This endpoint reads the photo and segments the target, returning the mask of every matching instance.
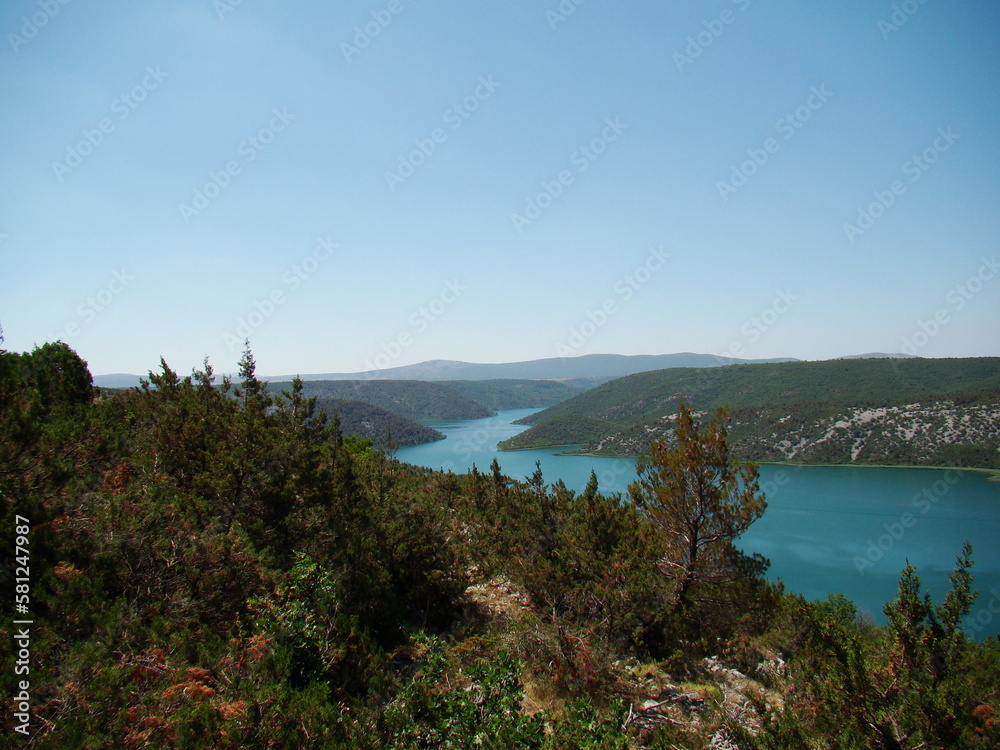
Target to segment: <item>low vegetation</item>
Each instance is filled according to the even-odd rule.
[[[735,458],[722,412],[705,423],[679,403],[674,443],[654,443],[627,497],[602,495],[595,476],[581,494],[536,474],[522,482],[504,476],[497,465],[461,476],[405,466],[318,412],[299,381],[275,390],[259,380],[249,351],[242,360],[239,382],[216,382],[210,367],[181,378],[164,362],[142,388],[113,393],[95,390],[85,363],[65,344],[47,344],[27,354],[0,352],[0,521],[8,536],[18,515],[30,526],[31,720],[22,737],[12,711],[3,713],[4,735],[30,748],[535,748],[543,749],[797,748],[996,748],[1000,742],[1000,643],[969,641],[961,626],[974,601],[971,550],[958,550],[951,590],[937,605],[924,595],[915,569],[904,570],[884,628],[865,623],[843,596],[816,603],[786,594],[762,577],[768,561],[739,554],[733,540],[766,511],[753,466]],[[0,691],[17,694],[13,649],[2,651]],[[4,597],[14,597],[13,541],[5,535]],[[0,623],[0,637],[10,644],[14,635],[10,617]]]

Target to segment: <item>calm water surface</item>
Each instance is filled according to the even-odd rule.
[[[740,541],[744,551],[761,553],[771,559],[770,578],[783,581],[787,589],[813,599],[825,599],[830,592],[843,593],[880,622],[886,621],[881,606],[895,596],[900,572],[908,560],[915,565],[922,582],[939,604],[949,585],[948,578],[965,539],[973,544],[975,564],[972,570],[980,595],[965,626],[969,635],[980,639],[1000,632],[1000,484],[980,473],[935,470],[834,467],[798,467],[767,465],[761,467],[761,484],[768,500],[768,511]],[[555,450],[497,452],[496,443],[527,429],[511,423],[536,409],[502,411],[492,418],[430,425],[446,434],[446,440],[398,450],[398,459],[412,464],[463,473],[475,465],[484,472],[496,457],[504,474],[521,480],[533,473],[539,461],[547,484],[561,479],[571,489],[582,492],[593,469],[597,474],[603,494],[625,493],[635,477],[635,460],[557,455]]]

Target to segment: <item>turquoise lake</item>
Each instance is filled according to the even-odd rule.
[[[1000,633],[1000,483],[982,473],[924,469],[836,467],[805,467],[767,465],[761,466],[761,486],[768,499],[768,511],[739,541],[744,551],[761,553],[772,561],[767,577],[784,582],[786,589],[812,599],[825,599],[829,593],[843,593],[878,622],[886,621],[881,606],[896,595],[899,575],[907,560],[914,564],[925,588],[940,602],[956,557],[967,539],[973,546],[975,587],[981,592],[966,623],[966,633],[978,640]],[[635,477],[635,460],[558,455],[556,450],[498,452],[497,443],[527,428],[512,423],[536,409],[502,411],[492,418],[429,425],[447,435],[444,441],[398,449],[397,458],[416,465],[464,473],[474,465],[486,472],[495,457],[506,475],[521,480],[533,473],[538,460],[548,485],[560,479],[571,489],[581,491],[595,470],[603,494],[625,493]]]

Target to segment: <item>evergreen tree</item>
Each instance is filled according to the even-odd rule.
[[[811,620],[806,659],[800,667],[823,703],[822,715],[836,718],[822,725],[822,732],[849,747],[876,747],[891,750],[918,750],[922,748],[986,747],[978,743],[973,723],[976,707],[986,698],[970,686],[967,656],[971,644],[959,629],[976,596],[971,589],[971,547],[966,543],[951,576],[951,587],[942,605],[934,606],[928,593],[923,593],[917,572],[909,562],[900,575],[897,598],[883,607],[890,623],[885,632],[872,635],[843,617],[836,617],[831,607],[814,607],[805,617]]]
[[[698,427],[688,407],[681,401],[676,419],[676,446],[661,439],[650,447],[648,454],[640,457],[637,468],[640,479],[629,487],[630,498],[649,521],[667,537],[668,551],[659,564],[673,584],[672,603],[676,611],[686,613],[696,598],[711,596],[714,587],[736,578],[743,561],[732,543],[765,513],[766,501],[759,491],[757,466],[740,462],[730,452],[726,431],[727,414],[720,408],[705,429]]]

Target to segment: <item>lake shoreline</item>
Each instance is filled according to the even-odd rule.
[[[926,465],[890,464],[828,464],[763,461],[758,463],[762,465],[768,465],[788,467],[827,468],[860,468],[903,469],[946,471],[955,471],[979,473],[987,475],[988,481],[995,481],[1000,482],[1000,470],[988,468]]]
[[[830,463],[802,463],[783,461],[753,461],[759,465],[769,465],[787,467],[832,468],[862,468],[907,469],[945,471],[950,470],[986,474],[988,481],[1000,482],[1000,469],[976,467],[969,467],[930,465],[892,464]],[[563,450],[554,454],[559,456],[576,457],[638,459],[638,455],[588,452],[580,452],[572,450]],[[572,445],[558,445],[526,448],[504,449],[503,452],[512,452],[532,450],[556,450],[560,448],[571,449]]]
[[[502,453],[511,453],[540,450],[549,451],[559,451],[554,455],[567,456],[588,456],[600,458],[636,458],[633,456],[618,456],[603,454],[579,453],[567,450],[581,445],[576,444],[542,445],[519,448],[502,448],[498,443],[496,450]]]

